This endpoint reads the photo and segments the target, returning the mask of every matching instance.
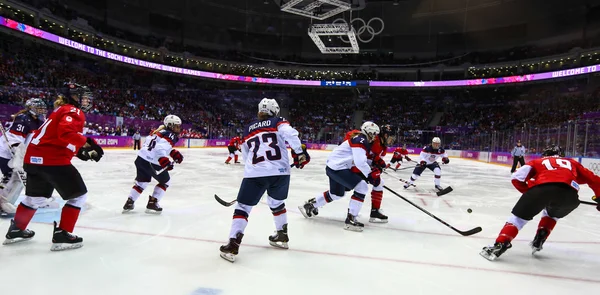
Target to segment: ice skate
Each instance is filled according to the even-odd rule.
[[[492,246],[488,246],[484,247],[482,251],[480,253],[481,256],[491,261],[493,261],[503,254],[504,252],[512,247],[512,244],[509,242],[501,243],[497,242]]]
[[[146,208],[145,213],[152,214],[161,214],[163,209],[159,206],[158,201],[157,199],[151,196],[150,195]]]
[[[410,184],[409,183],[405,183],[403,187],[404,189],[408,189],[410,186]]]
[[[242,239],[244,235],[241,233],[237,233],[236,238],[231,238],[229,239],[229,243],[220,247],[220,257],[228,261],[233,263],[236,259],[236,255],[239,253],[239,249]]]
[[[539,228],[541,229],[538,229],[536,234],[533,240],[529,245],[531,246],[532,250],[532,255],[539,251],[543,250],[543,245],[547,238],[549,234],[548,230],[544,228]]]
[[[35,233],[34,231],[28,229],[22,230],[21,230],[15,226],[14,220],[15,219],[11,220],[9,229],[5,237],[6,238],[4,242],[3,241],[3,245],[6,245],[25,241],[29,240],[34,237]]]
[[[309,218],[318,215],[318,210],[314,205],[316,204],[316,200],[317,199],[313,198],[307,201],[303,206],[298,207],[300,211],[305,218]]]
[[[81,248],[83,245],[83,239],[66,231],[59,228],[56,222],[54,222],[54,229],[53,234],[51,251],[60,251],[64,250]]]
[[[274,235],[269,236],[269,241],[270,245],[277,248],[288,249],[288,245],[289,239],[287,232],[287,224],[283,224],[282,230],[278,230]]]
[[[123,205],[123,209],[122,213],[126,213],[131,211],[135,208],[134,203],[134,201],[130,198],[128,198],[124,206]]]
[[[388,216],[387,216],[383,214],[381,209],[371,209],[370,217],[369,222],[374,223],[388,223]]]
[[[364,228],[364,224],[357,221],[355,216],[354,216],[349,213],[348,213],[345,221],[345,225],[344,229],[352,231],[361,232],[362,232]]]

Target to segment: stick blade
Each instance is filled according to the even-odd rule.
[[[227,202],[223,200],[215,194],[214,197],[217,202],[226,207],[230,207],[231,206],[236,202],[235,200],[231,202]]]
[[[438,192],[436,192],[437,196],[441,196],[449,193],[453,191],[453,188],[449,186],[444,189]]]
[[[468,236],[473,235],[482,231],[482,229],[481,227],[477,227],[467,231],[457,231],[463,236]]]

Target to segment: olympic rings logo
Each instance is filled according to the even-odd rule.
[[[362,24],[356,31],[356,35],[357,39],[363,43],[367,43],[372,41],[375,37],[377,35],[381,34],[384,29],[384,22],[380,17],[375,17],[366,22],[361,18],[353,18],[350,22],[350,24],[353,28],[356,21]],[[335,20],[334,19],[333,24],[342,23],[348,25],[348,23],[344,18],[339,18]],[[378,21],[381,23],[381,27],[377,32],[371,24],[376,21]],[[363,39],[362,35],[367,33],[371,36],[367,39]],[[341,35],[339,38],[345,43],[350,43],[350,40],[344,40]]]

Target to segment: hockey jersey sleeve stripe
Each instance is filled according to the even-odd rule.
[[[157,133],[157,136],[160,138],[165,139],[173,148],[175,145],[172,140],[168,137],[163,136],[161,133]]]
[[[25,133],[21,132],[11,129],[8,132],[18,136],[20,136],[24,138],[27,136]]]
[[[351,148],[361,148],[368,154],[369,151],[368,151],[367,147],[363,144],[357,143],[353,143],[352,140],[348,140],[348,142]]]
[[[281,121],[277,123],[276,126],[278,127],[283,124],[288,124],[289,126],[289,122],[287,121]]]
[[[245,136],[243,140],[246,141],[251,138],[255,136],[257,134],[264,132],[277,132],[277,128],[271,127],[262,127],[264,128],[259,128],[253,131],[246,136]]]

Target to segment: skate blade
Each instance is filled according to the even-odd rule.
[[[29,237],[31,238],[23,238],[5,239],[5,241],[1,244],[4,245],[8,245],[23,242],[27,241],[32,239],[34,237]]]
[[[220,253],[220,257],[232,263],[235,262],[235,257],[236,255],[230,253],[226,253],[222,252]]]
[[[50,250],[53,251],[61,251],[73,249],[77,249],[82,247],[83,245],[83,243],[68,244],[66,243],[60,243],[58,244],[54,244],[52,245]]]
[[[276,248],[285,249],[289,249],[288,244],[287,242],[277,242],[269,241],[270,245]]]
[[[306,211],[303,206],[298,206],[298,208],[302,215],[306,218],[310,218],[311,216],[310,217]]]
[[[371,218],[370,218],[369,221],[371,223],[388,223],[388,219]]]
[[[497,257],[497,256],[493,254],[489,254],[486,250],[482,250],[480,253],[481,256],[490,261],[494,261]]]
[[[351,225],[345,225],[344,229],[347,230],[357,232],[362,232],[364,228],[362,227],[355,226]]]
[[[133,211],[133,209],[123,209],[122,212],[122,214],[125,214]]]
[[[162,211],[158,211],[150,209],[146,209],[145,212],[146,213],[155,215],[159,215],[163,212]]]

